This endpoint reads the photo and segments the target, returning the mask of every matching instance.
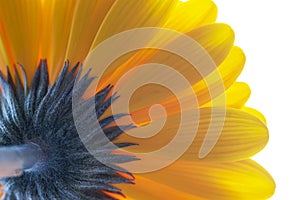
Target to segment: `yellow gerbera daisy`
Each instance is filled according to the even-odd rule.
[[[191,199],[266,199],[273,195],[275,184],[268,172],[249,158],[264,148],[268,140],[268,132],[263,115],[254,109],[243,106],[251,94],[247,84],[236,81],[245,63],[244,51],[234,45],[234,33],[228,25],[216,23],[217,9],[214,3],[209,0],[60,0],[0,0],[0,68],[2,72],[8,66],[6,75],[0,74],[1,89],[0,130],[0,174],[3,194],[2,198],[7,200],[46,199]],[[102,72],[100,82],[90,77],[99,75],[98,71]],[[137,91],[132,84],[142,86]],[[165,107],[153,107],[154,103]],[[174,76],[173,71],[183,76]],[[157,83],[167,83],[169,87]],[[95,92],[88,87],[94,86]],[[203,66],[200,71],[197,65]]]

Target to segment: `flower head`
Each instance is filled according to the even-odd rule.
[[[217,12],[215,4],[209,0],[150,0],[73,1],[65,0],[45,1],[41,0],[25,1],[0,1],[0,67],[2,72],[9,65],[6,75],[1,72],[0,152],[10,154],[13,160],[0,156],[0,169],[6,170],[1,181],[4,199],[202,199],[266,199],[273,194],[275,186],[274,181],[267,171],[249,158],[265,147],[268,140],[268,132],[263,115],[254,109],[244,106],[250,95],[250,89],[246,83],[236,82],[245,62],[244,52],[234,45],[234,33],[228,25],[215,23]]]

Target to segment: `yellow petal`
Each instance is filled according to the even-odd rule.
[[[7,66],[11,67],[12,61],[13,60],[10,49],[7,39],[5,31],[1,19],[0,21],[0,53],[1,51],[0,58],[0,69],[1,71],[5,71],[5,67]]]
[[[238,109],[227,108],[225,120],[223,120],[222,111],[217,109],[211,111],[216,113],[212,114],[208,107],[200,110],[203,118],[207,120],[206,123],[200,123],[198,134],[192,145],[183,156],[183,159],[194,160],[193,154],[202,157],[202,160],[217,161],[231,161],[242,160],[252,156],[264,148],[268,141],[269,136],[267,127],[256,117]],[[222,127],[222,130],[216,144],[215,143],[216,136],[213,130],[219,131]],[[208,154],[210,144],[215,144]],[[199,142],[203,142],[200,152],[199,151]],[[209,124],[210,121],[213,124]]]
[[[199,27],[205,24],[211,23],[215,21],[217,16],[217,8],[215,4],[211,1],[209,0],[190,0],[186,2],[178,1],[175,7],[172,11],[167,21],[163,27],[179,31],[180,32],[187,32]]]
[[[137,123],[143,123],[148,120],[148,111],[153,104],[159,104],[164,107],[168,115],[171,115],[185,110],[185,108],[180,107],[179,102],[192,102],[195,94],[197,97],[199,106],[201,106],[222,94],[224,87],[227,88],[234,83],[236,79],[242,70],[245,62],[245,57],[242,50],[235,46],[223,63],[213,72],[204,79],[199,81],[199,76],[188,64],[186,68],[181,68],[184,75],[190,75],[188,80],[198,81],[193,85],[194,92],[189,90],[187,91],[182,91],[181,95],[181,99],[177,99],[168,89],[153,84],[141,87],[133,94],[130,100],[130,110],[134,118],[138,120]],[[126,94],[127,90],[119,90],[121,100]],[[160,74],[161,76],[165,76],[167,79],[174,80],[169,74]],[[178,67],[180,70],[179,60],[172,65]],[[188,109],[193,109],[197,108],[192,103]],[[166,59],[165,63],[171,63],[173,59]],[[215,77],[221,77],[224,82],[215,79]],[[209,86],[207,86],[207,80],[209,80]],[[220,96],[218,100],[223,100]]]
[[[202,79],[199,73],[195,70],[195,66],[193,66],[185,60],[187,58],[181,58],[182,55],[178,53],[180,55],[174,55],[174,53],[165,51],[159,51],[158,49],[142,50],[124,55],[110,66],[106,74],[109,77],[102,81],[103,86],[109,83],[114,84],[128,71],[140,65],[147,63],[157,63],[166,65],[175,69],[189,80],[193,84]],[[200,45],[198,46],[191,46],[189,42],[183,43],[181,48],[186,50],[184,52],[197,52],[198,48],[203,48],[208,54],[217,66],[227,57],[232,47],[234,39],[234,34],[232,30],[228,25],[222,24],[213,24],[211,25],[207,25],[194,30],[186,34],[188,36]],[[172,38],[171,41],[166,32],[161,31],[153,37],[153,42],[161,49],[167,45],[171,45],[178,38]],[[195,56],[200,56],[196,54]]]
[[[165,199],[180,200],[184,199],[193,200],[205,200],[205,198],[203,198],[189,194],[173,188],[170,186],[145,178],[141,176],[136,176],[135,184],[133,185],[119,185],[122,190],[122,191],[126,197],[121,198],[123,197],[115,196],[115,197],[120,200],[144,200]]]
[[[2,40],[5,40],[6,52],[10,57],[12,63],[4,63],[7,65],[15,64],[18,62],[27,67],[26,71],[29,75],[33,74],[38,63],[39,49],[39,40],[41,17],[41,1],[30,1],[22,0],[20,1],[0,1],[0,14],[1,34]]]
[[[228,25],[219,23],[220,24],[214,24],[206,25],[197,29],[191,31],[191,32],[187,33],[187,35],[191,37],[201,44],[205,49],[211,57],[217,66],[227,57],[233,45],[234,39],[234,33],[232,29]]]
[[[128,30],[135,28],[144,27],[150,27],[159,26],[164,23],[170,12],[175,5],[178,0],[167,0],[163,1],[159,0],[150,0],[152,1],[144,0],[129,0],[131,1],[123,0],[118,0],[113,6],[110,12],[109,12],[100,28],[93,45],[92,50],[98,44],[102,41],[115,34]]]
[[[226,98],[226,106],[234,108],[240,108],[246,103],[250,96],[251,91],[248,85],[248,84],[241,82],[236,82],[226,90],[226,93],[220,96],[208,103],[202,106],[203,107],[210,107],[215,104],[215,102],[221,101],[223,99],[221,98]]]
[[[147,63],[157,63],[162,64],[174,69],[179,74],[185,77],[191,84],[187,87],[182,89],[182,93],[181,95],[184,99],[184,101],[190,101],[194,94],[195,93],[186,91],[192,84],[199,101],[199,105],[205,103],[211,99],[211,92],[215,93],[214,97],[225,91],[220,91],[213,89],[216,87],[223,87],[221,77],[225,82],[225,88],[232,84],[242,69],[243,67],[245,56],[239,48],[235,47],[230,51],[232,47],[234,37],[231,28],[223,24],[206,25],[198,29],[195,32],[187,33],[208,51],[209,55],[214,58],[216,63],[221,62],[228,54],[228,56],[220,66],[220,67],[213,72],[207,78],[203,79],[201,75],[194,67],[183,58],[170,52],[162,51],[145,50],[132,53],[134,54],[127,54],[113,65],[114,70],[108,69],[115,72],[108,76],[110,78],[101,80],[102,86],[109,84],[115,85],[128,71],[138,67],[139,65]],[[162,105],[168,110],[168,114],[179,112],[178,100],[172,93],[168,92],[166,88],[160,87],[156,84],[141,87],[134,93],[134,97],[132,97],[130,107],[131,111],[138,113],[143,113],[144,110],[148,110],[151,105],[159,102]],[[172,73],[165,73],[161,71],[156,73],[156,76],[152,71],[153,76],[147,75],[142,76],[150,82],[158,75],[164,77],[164,79],[176,80],[178,78],[172,77]],[[127,96],[128,90],[124,88],[128,85],[135,85],[139,81],[134,79],[137,75],[132,75],[133,78],[128,81],[118,91],[119,96]],[[190,46],[186,45],[186,47],[191,52],[196,52]],[[122,65],[118,67],[116,63],[120,64],[127,59],[127,61]],[[207,85],[207,79],[209,79],[209,88]],[[179,81],[177,84],[182,85]]]
[[[0,10],[0,18],[2,26],[1,31],[2,40],[7,41],[6,50],[10,60],[10,63],[6,63],[6,65],[12,65],[18,63],[22,64],[26,70],[29,81],[31,79],[38,63],[40,59],[46,58],[49,66],[50,76],[52,83],[65,60],[65,55],[69,37],[70,29],[72,22],[73,15],[76,2],[71,3],[67,0],[39,1],[29,1],[20,1],[1,1]],[[19,13],[14,15],[11,13]]]
[[[90,0],[85,0],[83,1],[77,1],[76,7],[74,13],[75,13],[73,18],[69,41],[67,50],[66,59],[67,59],[74,63],[79,61],[82,62],[87,55],[89,51],[101,24],[112,7],[116,0],[96,0],[98,1]]]
[[[185,160],[192,161],[203,161],[224,162],[242,160],[254,155],[262,149],[268,142],[268,131],[266,126],[256,117],[248,113],[238,109],[228,108],[201,108],[199,111],[200,119],[195,119],[186,112],[169,116],[166,118],[158,118],[150,123],[148,114],[144,118],[148,118],[148,123],[139,123],[142,125],[146,124],[149,125],[149,129],[143,126],[132,129],[118,139],[118,141],[123,142],[130,141],[139,145],[126,150],[137,153],[137,157],[144,158],[144,153],[148,153],[145,158],[149,158],[150,162],[155,162],[156,157],[159,160],[166,157],[175,158],[180,157]],[[169,144],[176,145],[176,151],[171,151],[167,154],[155,152],[164,148],[174,148]],[[146,161],[137,161],[130,164],[131,166],[140,165]],[[199,121],[199,127],[194,125]],[[137,121],[141,119],[133,118]],[[159,122],[165,122],[163,125]],[[157,133],[153,131],[158,130]]]
[[[243,106],[245,107],[242,107],[242,110],[255,116],[259,119],[264,123],[266,124],[266,122],[267,124],[266,119],[262,113],[257,110],[253,108],[247,107]]]
[[[172,188],[176,191],[202,198],[224,200],[232,199],[243,200],[266,199],[274,193],[275,188],[275,184],[272,178],[266,170],[252,160],[246,160],[244,161],[229,163],[208,163],[186,162],[177,162],[172,165],[161,170],[136,176],[136,185],[120,185],[126,195],[127,194],[135,199],[144,199],[141,193],[134,191],[141,188],[148,194],[155,193],[155,199],[190,199],[188,198],[170,198],[168,196],[171,192],[168,187]],[[162,185],[166,185],[163,190],[156,189]],[[147,179],[151,180],[155,182],[148,181],[144,181]]]
[[[193,85],[194,93],[188,91],[183,93],[182,98],[187,102],[191,101],[191,98],[194,98],[194,94],[197,94],[199,106],[201,106],[222,94],[223,90],[228,88],[233,84],[241,72],[244,66],[245,62],[245,56],[242,50],[238,47],[233,47],[229,54],[216,70],[203,79],[199,80],[199,75],[189,66],[185,64],[186,68],[182,67],[182,71],[186,71],[183,75],[189,75],[187,80],[193,81],[200,80]],[[182,111],[178,104],[183,99],[178,99],[174,96],[170,96],[170,93],[164,92],[159,93],[159,88],[154,85],[152,90],[150,86],[140,88],[140,90],[135,93],[131,100],[131,110],[137,118],[143,118],[143,115],[147,115],[147,113],[151,105],[155,104],[161,104],[167,111],[169,115]],[[176,64],[183,64],[177,60],[173,66],[182,66]],[[159,99],[154,93],[162,94]],[[216,79],[216,77],[222,79],[222,82]],[[223,100],[220,96],[218,100]],[[167,58],[165,62],[169,62]],[[167,73],[165,76],[168,77]]]
[[[220,88],[224,88],[226,89],[230,87],[235,81],[240,74],[244,66],[246,58],[243,52],[240,48],[235,46],[231,50],[229,54],[226,58],[220,65],[217,70],[216,70],[202,80],[197,83],[193,86],[193,88],[197,94],[200,106],[210,101],[221,94],[222,93],[214,93],[215,96],[211,96],[212,94],[209,89],[210,88],[214,88],[215,91],[219,91],[221,92]],[[215,77],[219,77],[220,75],[222,79],[222,84],[221,86],[219,80],[215,80]],[[207,82],[211,84],[207,87]],[[210,80],[209,82],[207,81]]]
[[[47,59],[47,63],[48,63],[51,82],[54,82],[65,61],[65,56],[68,43],[73,16],[75,7],[76,7],[76,2],[70,3],[70,0],[54,0],[50,1],[43,1],[41,4],[41,19],[42,21],[40,27],[39,55],[39,59]],[[25,68],[32,67],[33,66],[28,66],[24,65]]]

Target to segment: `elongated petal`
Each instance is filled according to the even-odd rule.
[[[9,59],[8,53],[6,49],[5,41],[3,37],[1,21],[0,22],[0,53],[1,51],[0,58],[0,69],[1,71],[5,71],[5,66],[6,66],[10,63],[11,63]]]
[[[228,56],[221,64],[218,68],[218,71],[215,71],[203,80],[200,81],[196,84],[193,87],[197,94],[199,98],[199,104],[202,105],[210,101],[214,98],[218,96],[219,93],[214,94],[217,95],[217,96],[211,96],[211,94],[209,90],[209,88],[213,88],[218,91],[218,88],[223,87],[226,89],[232,85],[240,74],[244,66],[246,58],[242,50],[238,47],[233,47]],[[223,81],[222,84],[224,85],[220,85],[219,82],[214,83],[214,77],[216,77],[221,76]],[[213,81],[209,81],[210,85],[207,86],[207,80],[211,80]]]
[[[19,1],[0,1],[0,14],[1,36],[5,42],[6,54],[9,54],[10,63],[4,63],[8,65],[16,64],[17,62],[21,63],[25,66],[30,66],[27,71],[28,74],[33,74],[38,63],[39,49],[40,26],[41,20],[41,8],[42,4],[41,1],[30,1],[30,5],[26,0]]]
[[[202,197],[192,195],[181,191],[177,189],[172,188],[172,185],[168,185],[146,178],[142,176],[136,176],[135,184],[133,185],[126,185],[121,186],[122,191],[127,196],[125,197],[121,197],[116,195],[114,196],[120,200],[140,200],[138,199],[144,200],[165,199],[170,199],[179,200],[183,199],[194,200],[208,200],[205,198],[200,198]]]
[[[199,107],[209,102],[223,93],[225,89],[229,88],[235,81],[240,74],[244,66],[245,62],[245,56],[242,50],[238,47],[233,47],[230,52],[226,58],[215,71],[214,71],[206,77],[194,84],[193,87],[194,91],[198,98]],[[171,107],[176,108],[177,100],[171,97],[160,103],[166,107]],[[192,94],[186,93],[185,101],[189,101],[189,98],[193,98]],[[222,78],[222,83],[217,79]],[[173,112],[176,112],[176,109],[173,109]]]
[[[268,140],[268,131],[265,125],[261,120],[250,114],[239,109],[227,108],[225,111],[224,108],[201,108],[199,111],[200,114],[199,127],[195,127],[195,121],[192,117],[184,118],[190,114],[184,112],[180,114],[176,114],[168,117],[167,119],[158,117],[155,121],[147,122],[155,126],[148,130],[144,126],[138,127],[127,132],[139,138],[134,138],[128,135],[124,135],[119,138],[120,141],[131,141],[140,145],[132,147],[128,150],[139,153],[145,153],[159,150],[167,145],[171,142],[175,142],[177,150],[171,151],[168,155],[162,154],[153,154],[153,156],[157,156],[162,158],[166,156],[171,157],[177,156],[179,149],[184,149],[181,153],[181,159],[192,161],[203,161],[224,162],[242,160],[254,155],[262,149],[266,144]],[[159,130],[157,134],[149,138],[146,137],[149,130]],[[165,122],[163,128],[155,127],[163,125],[159,121]],[[132,165],[139,165],[139,162],[145,161],[135,161]],[[192,141],[190,146],[188,144]]]
[[[197,75],[193,69],[188,67],[182,69],[184,75],[190,75],[189,80],[197,82],[193,85],[193,90],[183,91],[180,95],[180,99],[178,99],[167,89],[163,87],[159,87],[156,85],[149,85],[141,87],[134,93],[130,101],[130,108],[133,118],[138,119],[137,123],[144,123],[148,119],[148,111],[153,104],[159,104],[164,107],[168,115],[170,115],[184,111],[186,108],[180,107],[179,102],[192,102],[196,95],[198,102],[198,106],[202,106],[221,95],[224,90],[232,85],[242,70],[245,62],[245,56],[242,50],[238,47],[234,47],[225,60],[216,70],[203,79],[197,81]],[[168,79],[178,81],[169,74],[159,74]],[[120,87],[119,93],[122,100],[122,96],[126,95],[127,90],[123,90]],[[197,107],[191,103],[188,109],[196,109]],[[224,82],[213,79],[216,77],[222,78]],[[245,89],[245,99],[248,94],[247,89]],[[180,66],[175,62],[175,66]],[[207,80],[209,80],[209,85],[207,85]],[[170,63],[172,62],[167,60],[166,62]],[[218,100],[222,100],[221,96]]]
[[[75,12],[74,16],[72,20],[72,26],[70,31],[70,37],[67,50],[66,58],[73,62],[83,61],[86,56],[91,48],[92,44],[101,25],[106,16],[113,6],[116,0],[99,0],[95,1],[91,0],[86,0],[82,1],[77,1],[76,7],[74,11]]]
[[[168,16],[168,14],[172,9],[175,6],[176,0],[164,0],[166,1],[154,0],[150,1],[146,0],[133,0],[129,1],[123,0],[118,0],[113,6],[111,10],[106,17],[105,20],[101,26],[95,40],[92,48],[93,48],[102,41],[113,35],[130,29],[142,27],[150,27],[159,26],[163,24]]]
[[[214,105],[214,103],[223,100],[220,98],[226,98],[226,104],[228,107],[237,108],[241,108],[247,101],[250,96],[251,91],[248,85],[248,84],[241,82],[235,82],[234,84],[229,87],[226,91],[226,93],[220,96],[208,103],[200,107],[210,107]]]
[[[46,59],[49,66],[49,71],[52,84],[55,81],[58,74],[65,61],[65,56],[68,44],[74,12],[76,5],[75,1],[65,0],[53,0],[51,1],[43,1],[41,4],[41,20],[39,40],[39,55],[38,59]],[[33,66],[26,65],[22,63],[26,69],[29,68],[33,68]],[[29,74],[29,78],[33,75]]]
[[[184,93],[183,97],[185,102],[189,102],[190,98],[194,98],[193,94],[196,94],[198,98],[198,102],[199,106],[201,106],[209,102],[223,93],[225,89],[229,88],[235,81],[240,74],[244,66],[246,58],[242,50],[238,47],[234,46],[226,58],[215,71],[214,71],[207,76],[200,80],[191,87],[194,89],[193,93],[189,92]],[[160,104],[167,110],[169,115],[183,111],[178,105],[178,100],[176,97],[172,96],[158,102]],[[143,114],[148,111],[150,106],[146,104],[144,108],[137,110],[134,107],[134,102],[132,102],[132,111],[134,111],[134,115],[138,118]],[[221,78],[222,80],[221,82],[217,79]],[[144,93],[146,95],[148,94]]]
[[[251,92],[250,88],[248,85],[248,84],[241,82],[236,82],[231,86],[230,86],[226,92],[226,104],[230,107],[236,108],[240,108],[246,103],[250,96]]]
[[[113,63],[107,70],[107,76],[102,82],[103,86],[108,83],[115,84],[125,73],[134,68],[146,63],[157,63],[166,65],[175,69],[189,80],[193,84],[202,79],[201,74],[195,70],[195,66],[192,65],[183,58],[182,58],[179,50],[177,55],[172,52],[162,51],[158,51],[168,45],[170,46],[176,42],[177,37],[170,39],[167,32],[162,31],[157,33],[153,38],[152,43],[155,43],[158,48],[137,51],[124,55]],[[207,60],[209,56],[217,67],[226,58],[233,47],[234,38],[234,34],[231,28],[225,24],[211,24],[196,29],[186,34],[191,39],[187,41],[183,40],[181,49],[187,52],[191,52],[192,56],[198,57],[204,55],[199,55],[197,50],[202,49],[205,51]],[[191,46],[190,40],[193,40],[196,45]],[[200,73],[204,73],[201,70]]]
[[[213,2],[209,0],[190,0],[186,2],[178,1],[174,9],[172,10],[170,15],[167,21],[164,26],[164,27],[182,32],[187,32],[197,28],[205,24],[211,23],[215,21],[217,16],[217,8]]]
[[[234,39],[234,33],[232,29],[228,25],[224,24],[210,24],[191,31],[191,32],[187,33],[187,35],[191,37],[200,43],[206,50],[213,60],[217,66],[224,61],[231,49],[233,45]]]
[[[236,199],[243,200],[266,199],[274,193],[275,184],[272,178],[266,170],[252,160],[246,160],[244,161],[229,163],[208,163],[186,162],[181,162],[179,161],[168,167],[155,172],[140,175],[136,176],[136,185],[129,186],[125,185],[121,186],[125,194],[136,199],[143,199],[143,192],[146,192],[154,198],[151,199],[168,199],[172,192],[175,192],[171,199],[190,199],[190,195],[197,197],[200,199],[216,199],[221,200]],[[164,187],[162,191],[158,187],[163,184],[173,188]],[[142,192],[136,191],[136,187],[142,190]],[[190,194],[188,195],[179,195],[183,193]]]
[[[200,125],[198,135],[191,146],[183,156],[183,159],[194,160],[193,155],[204,155],[206,150],[204,144],[205,141],[208,144],[214,144],[216,137],[214,130],[219,131],[222,126],[222,129],[217,142],[210,152],[202,160],[219,161],[229,161],[242,160],[252,156],[264,148],[268,141],[269,136],[267,127],[255,116],[243,111],[236,109],[227,108],[225,120],[223,119],[222,110],[211,111],[207,108],[199,110],[204,122]],[[201,142],[204,141],[199,154],[199,142]],[[211,113],[216,111],[216,114]],[[213,124],[209,124],[210,121]]]
[[[259,119],[264,123],[266,124],[266,119],[263,114],[259,111],[253,108],[248,107],[244,106],[243,108],[242,106],[242,110],[255,116]]]

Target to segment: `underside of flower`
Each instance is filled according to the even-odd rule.
[[[46,61],[42,59],[30,84],[27,84],[25,72],[23,71],[24,79],[14,69],[14,79],[8,69],[6,76],[0,74],[1,85],[0,102],[1,106],[0,117],[0,148],[5,152],[18,152],[13,149],[20,147],[25,157],[20,170],[18,176],[6,177],[0,180],[0,184],[4,185],[3,189],[4,195],[3,200],[17,200],[32,199],[46,200],[53,199],[74,200],[113,199],[107,193],[123,194],[114,184],[125,183],[133,183],[133,174],[117,166],[119,163],[132,161],[137,159],[130,155],[122,155],[113,153],[119,148],[134,145],[130,143],[115,144],[111,142],[122,134],[124,129],[132,128],[130,126],[122,127],[111,125],[118,118],[124,116],[122,114],[105,118],[100,118],[115,99],[116,95],[110,95],[112,87],[108,86],[96,93],[93,98],[84,99],[83,94],[93,79],[86,74],[79,80],[75,79],[80,75],[79,63],[71,69],[67,61],[54,84],[50,85]],[[94,109],[99,120],[95,119],[103,131],[103,136],[92,130],[88,130],[86,141],[91,143],[97,139],[102,146],[95,146],[97,157],[102,157],[101,161],[88,151],[78,134],[74,120],[72,100],[75,91],[82,101],[75,108],[82,113],[81,118],[84,123],[89,116],[83,113],[90,101],[94,100]]]

